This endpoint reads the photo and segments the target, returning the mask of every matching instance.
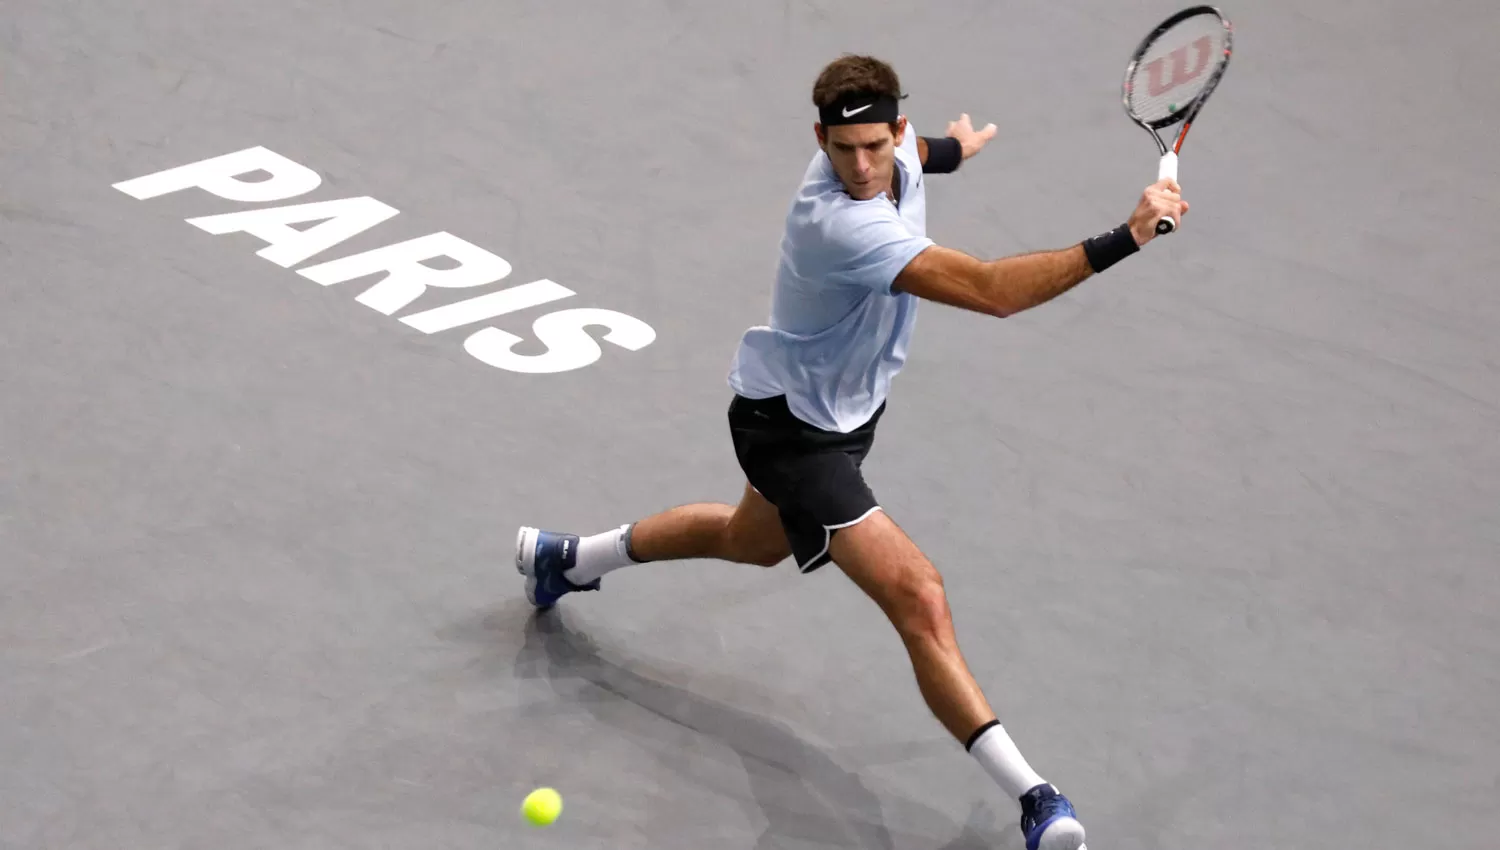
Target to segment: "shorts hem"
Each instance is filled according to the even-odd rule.
[[[798,567],[799,571],[804,574],[815,570],[829,562],[828,553],[830,547],[832,535],[834,531],[856,525],[884,508],[876,504],[854,519],[846,522],[829,525],[824,524],[824,542],[822,548],[804,564],[799,562]]]

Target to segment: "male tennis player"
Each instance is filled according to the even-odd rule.
[[[729,371],[728,425],[736,455],[747,480],[739,506],[709,503],[683,505],[592,536],[520,528],[515,562],[534,606],[548,608],[567,592],[600,589],[602,575],[624,566],[657,561],[712,559],[771,567],[791,556],[803,574],[833,562],[882,609],[904,642],[920,692],[933,714],[1021,808],[1020,826],[1030,850],[1078,850],[1085,834],[1070,802],[1028,765],[991,708],[959,651],[940,573],[884,511],[860,474],[893,378],[903,366],[920,298],[996,317],[1010,316],[1048,301],[1140,249],[1163,215],[1179,220],[1188,208],[1172,180],[1148,186],[1126,223],[1066,249],[1031,253],[986,262],[936,244],[925,235],[925,174],[952,172],[994,137],[994,125],[975,131],[965,114],[940,138],[916,137],[899,111],[900,83],[891,66],[871,57],[847,55],[825,66],[813,86],[817,147],[786,217],[769,324],[745,331]]]

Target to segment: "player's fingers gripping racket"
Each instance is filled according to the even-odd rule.
[[[1177,158],[1188,130],[1225,71],[1231,55],[1232,29],[1230,22],[1214,7],[1203,5],[1184,9],[1158,25],[1136,48],[1127,67],[1122,88],[1124,107],[1128,115],[1154,137],[1161,154],[1158,179],[1177,179]],[[1162,139],[1160,131],[1180,122],[1182,126],[1170,148]],[[1175,230],[1177,223],[1172,217],[1163,217],[1156,225],[1157,234],[1166,234]]]

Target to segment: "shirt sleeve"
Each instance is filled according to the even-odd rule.
[[[825,234],[825,247],[828,264],[826,278],[831,284],[866,288],[885,295],[891,294],[894,279],[920,252],[936,243],[928,237],[912,235],[890,202],[881,198],[864,202],[851,202],[830,222]]]

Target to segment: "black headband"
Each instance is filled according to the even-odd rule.
[[[871,123],[894,123],[900,115],[898,100],[890,95],[862,92],[843,96],[819,110],[821,124],[826,126]]]

